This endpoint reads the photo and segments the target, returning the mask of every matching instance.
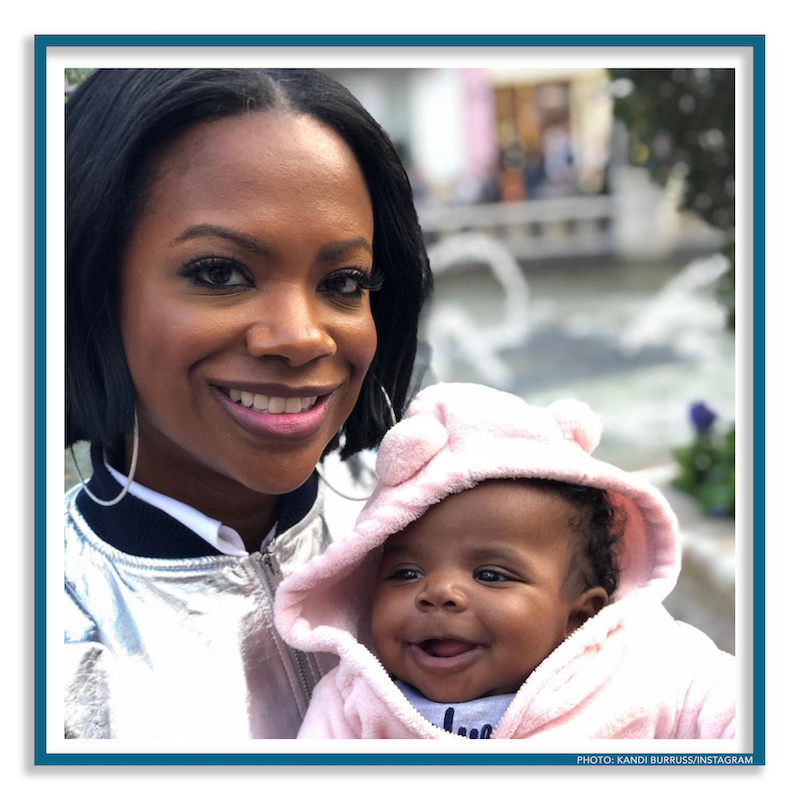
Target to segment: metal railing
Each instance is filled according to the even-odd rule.
[[[420,208],[419,214],[420,222],[427,244],[433,245],[454,234],[465,233],[480,233],[505,244],[516,258],[524,260],[558,257],[611,255],[615,250],[614,228],[615,206],[614,199],[606,195],[549,198],[517,202]]]

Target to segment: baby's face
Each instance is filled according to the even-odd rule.
[[[535,668],[587,617],[577,610],[582,600],[565,597],[562,591],[569,566],[571,537],[570,520],[577,513],[563,500],[522,481],[488,481],[432,506],[419,520],[387,540],[379,572],[372,612],[372,632],[377,655],[390,673],[412,685],[430,699],[439,702],[461,702],[483,696],[515,692]]]

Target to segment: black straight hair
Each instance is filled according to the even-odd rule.
[[[120,273],[123,252],[147,192],[153,162],[158,153],[184,131],[199,123],[256,111],[274,110],[311,116],[338,134],[353,151],[368,188],[374,216],[374,267],[383,277],[383,287],[369,298],[377,333],[377,351],[354,409],[343,427],[342,458],[377,445],[391,423],[381,386],[387,391],[395,414],[399,419],[408,401],[417,340],[417,324],[422,305],[432,286],[432,278],[407,175],[388,136],[346,88],[320,71],[300,69],[107,69],[94,71],[74,92],[66,106],[66,446],[83,439],[113,449],[132,428],[135,397],[119,331]],[[329,444],[327,452],[339,446],[338,437]]]

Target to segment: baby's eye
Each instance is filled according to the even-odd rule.
[[[409,581],[418,579],[422,577],[421,571],[411,568],[399,568],[392,573],[389,577],[390,580],[403,581]]]
[[[493,582],[508,581],[507,577],[494,570],[485,568],[477,571],[474,576],[476,580],[483,582]]]

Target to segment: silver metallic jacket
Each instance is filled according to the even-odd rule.
[[[272,621],[272,604],[278,582],[328,546],[333,536],[326,519],[337,519],[337,537],[353,522],[360,506],[333,495],[321,485],[311,512],[272,542],[267,552],[242,557],[225,555],[180,559],[155,559],[128,555],[101,541],[75,506],[76,488],[65,496],[65,645],[66,655],[65,738],[175,739],[184,742],[295,737],[315,684],[335,663],[329,655],[311,656],[291,650],[277,635]]]

